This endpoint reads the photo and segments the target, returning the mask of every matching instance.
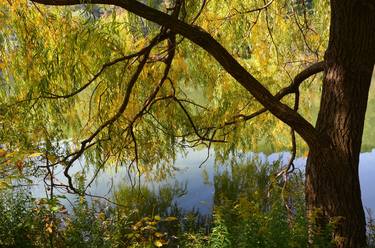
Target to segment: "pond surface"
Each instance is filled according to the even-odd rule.
[[[185,180],[189,182],[187,186],[188,188],[188,192],[186,196],[178,200],[182,207],[188,209],[194,207],[199,208],[203,213],[210,213],[213,201],[214,188],[212,184],[214,173],[214,159],[212,158],[208,160],[206,165],[199,169],[198,165],[204,160],[206,155],[205,151],[201,151],[197,152],[190,152],[187,158],[180,157],[175,164],[180,168],[185,168],[185,170],[180,172],[177,176],[178,180]],[[360,154],[360,168],[359,170],[361,187],[362,199],[364,208],[369,208],[375,211],[375,148],[370,152],[365,152]],[[279,159],[286,163],[289,157],[289,153],[275,153],[268,156],[264,154],[255,154],[263,162],[267,161],[271,163]],[[295,160],[296,167],[304,169],[306,158],[299,158]],[[208,172],[210,184],[205,184],[202,174],[203,168]]]
[[[209,214],[212,212],[214,193],[214,187],[213,182],[215,171],[225,170],[225,165],[215,165],[214,157],[211,155],[207,162],[199,168],[199,165],[206,159],[207,153],[206,149],[198,151],[189,151],[186,156],[179,155],[175,162],[175,167],[178,169],[172,177],[166,180],[159,182],[147,182],[141,178],[141,185],[145,184],[150,188],[156,190],[162,185],[178,183],[186,184],[186,194],[175,199],[178,205],[183,209],[187,211],[194,209],[199,211],[202,214]],[[365,208],[369,208],[375,211],[375,190],[374,186],[375,174],[375,148],[370,152],[363,152],[360,156],[360,171],[359,169],[363,204]],[[130,181],[127,173],[125,169],[120,169],[116,171],[113,169],[100,173],[89,189],[88,192],[94,195],[103,196],[111,198],[113,193],[124,185],[130,185]],[[271,163],[280,160],[285,164],[288,161],[289,153],[275,153],[270,155],[266,155],[262,153],[255,154],[249,154],[248,158],[256,159],[262,162],[267,162]],[[43,186],[43,182],[39,180],[33,190],[36,197],[45,197],[45,190]],[[295,163],[297,168],[304,170],[306,158],[296,158]],[[61,181],[65,180],[62,171],[56,175]],[[73,199],[74,195],[68,195],[68,198]],[[73,168],[77,171],[78,167]]]

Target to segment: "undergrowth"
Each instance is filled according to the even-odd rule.
[[[308,242],[308,221],[305,217],[305,210],[303,188],[303,173],[295,173],[288,176],[288,183],[284,186],[284,179],[275,177],[280,168],[280,163],[264,164],[254,162],[233,164],[225,169],[217,171],[214,180],[214,210],[212,216],[201,216],[198,211],[187,212],[176,205],[175,201],[176,195],[183,195],[183,189],[177,185],[173,187],[160,188],[158,193],[145,187],[135,190],[125,186],[113,195],[123,205],[116,206],[103,202],[89,200],[83,197],[76,197],[68,211],[64,205],[61,196],[56,196],[51,199],[35,199],[27,188],[17,187],[0,192],[0,247],[98,247],[102,248],[111,247],[159,247],[224,248],[237,247],[242,248],[285,247],[306,247]],[[330,226],[325,230],[314,234],[313,247],[331,247],[330,232],[334,226]],[[369,247],[375,247],[375,221],[370,217],[368,224],[368,239]],[[309,230],[314,233],[314,226]]]

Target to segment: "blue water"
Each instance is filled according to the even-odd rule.
[[[186,210],[197,209],[203,214],[208,214],[212,212],[213,199],[214,193],[213,178],[215,173],[215,169],[224,169],[223,165],[216,167],[213,154],[199,169],[199,165],[206,159],[207,153],[206,149],[198,151],[189,151],[186,156],[178,155],[174,165],[178,169],[171,178],[160,182],[152,182],[142,179],[141,182],[147,184],[150,188],[157,189],[160,185],[177,182],[186,183],[187,187],[187,193],[183,196],[176,199],[179,206]],[[361,185],[362,197],[364,208],[369,208],[375,210],[375,192],[374,188],[375,176],[375,149],[370,152],[361,153],[360,158],[360,168],[359,172]],[[110,198],[115,190],[125,184],[131,185],[125,169],[120,169],[116,171],[114,169],[110,169],[99,175],[88,190],[89,193]],[[269,155],[259,153],[257,154],[249,154],[248,157],[257,159],[263,162],[267,162],[271,163],[279,159],[286,164],[289,158],[289,153],[276,153]],[[42,180],[35,180],[36,185],[33,190],[36,197],[45,197],[45,191]],[[306,158],[296,158],[295,163],[296,167],[303,170],[306,162]],[[80,164],[76,164],[71,173],[72,174],[79,171],[83,168],[84,160]],[[57,170],[57,178],[62,182],[67,183],[62,173],[62,169]],[[68,198],[74,199],[74,195],[68,195]],[[88,181],[93,173],[89,172]]]
[[[205,184],[202,175],[204,170],[206,170],[209,177],[209,181],[212,182],[214,173],[214,159],[210,158],[205,165],[199,170],[198,165],[205,159],[206,153],[205,151],[196,151],[194,152],[190,152],[186,158],[179,157],[176,163],[179,168],[185,168],[185,170],[176,175],[179,180],[186,180],[189,182],[188,187],[188,194],[182,198],[178,200],[182,207],[188,209],[193,206],[200,209],[204,213],[209,213],[211,210],[214,191],[213,184],[209,185]],[[370,152],[361,153],[360,158],[360,166],[359,170],[362,196],[364,208],[369,208],[375,211],[375,149]],[[288,161],[289,155],[288,153],[275,153],[268,156],[262,153],[253,155],[264,162],[267,161],[271,163],[274,161],[281,159],[285,163]],[[306,158],[297,158],[295,162],[295,166],[303,170],[306,162]]]

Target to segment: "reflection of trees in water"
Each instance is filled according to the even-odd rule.
[[[271,164],[267,163],[261,163],[257,161],[251,161],[249,162],[241,162],[233,164],[222,172],[216,172],[214,179],[215,194],[214,197],[214,204],[219,207],[226,204],[228,201],[233,203],[241,199],[245,199],[250,202],[256,202],[260,210],[267,211],[271,209],[273,204],[281,198],[282,190],[289,200],[303,198],[303,178],[301,173],[292,174],[288,176],[287,184],[284,185],[284,178],[276,177],[276,175],[282,170],[280,161],[277,161]],[[288,189],[294,189],[293,192]]]
[[[272,164],[251,161],[249,162],[241,162],[234,164],[224,170],[216,170],[213,183],[214,189],[214,214],[233,209],[246,202],[248,206],[253,205],[246,211],[255,210],[261,215],[280,211],[285,214],[286,221],[289,219],[288,214],[296,214],[298,207],[304,206],[303,181],[303,177],[301,173],[294,174],[288,176],[288,183],[284,186],[284,178],[276,178],[276,174],[281,171],[281,163],[278,161]],[[177,226],[165,226],[170,233],[172,228],[179,228],[183,230],[199,230],[203,228],[207,231],[211,228],[211,216],[204,216],[200,214],[198,210],[194,208],[190,211],[185,210],[177,204],[177,199],[187,194],[187,184],[176,183],[162,185],[155,189],[145,185],[138,187],[131,187],[127,185],[123,185],[114,193],[115,201],[123,206],[118,210],[135,215],[133,220],[138,220],[145,217],[151,217],[157,215],[163,217],[173,216],[177,218],[179,223]],[[285,208],[287,202],[289,210]]]
[[[176,204],[175,200],[179,197],[186,195],[187,191],[186,187],[187,187],[186,183],[184,184],[175,182],[175,184],[168,184],[159,186],[157,189],[153,189],[145,185],[135,186],[137,187],[132,187],[128,185],[124,185],[120,186],[118,190],[114,194],[116,201],[124,207],[120,208],[130,212],[131,211],[135,212],[138,217],[152,216],[156,214],[161,215],[168,215],[171,210],[172,206]]]
[[[177,199],[186,195],[187,193],[187,183],[180,183],[176,182],[173,184],[169,184],[161,185],[157,188],[153,188],[142,185],[138,187],[132,187],[127,185],[123,185],[114,193],[114,197],[117,203],[122,206],[117,208],[117,210],[120,215],[125,214],[129,216],[131,221],[138,222],[145,218],[159,218],[157,225],[158,231],[168,233],[168,235],[176,236],[182,232],[204,230],[204,232],[208,232],[211,220],[210,216],[206,216],[199,213],[199,210],[194,207],[190,210],[186,210],[177,204]],[[174,219],[177,221],[169,221]]]

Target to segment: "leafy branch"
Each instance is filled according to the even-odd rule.
[[[180,34],[193,42],[205,50],[216,59],[229,74],[234,78],[268,110],[279,119],[296,130],[304,139],[309,146],[315,146],[321,137],[313,126],[304,118],[288,106],[282,103],[274,96],[256,79],[216,40],[207,32],[197,26],[189,24],[174,18],[167,14],[152,8],[137,1],[131,0],[127,1],[115,0],[95,0],[91,1],[71,0],[34,0],[34,2],[49,5],[65,5],[88,4],[105,4],[119,6],[139,16],[169,29],[173,32]]]

